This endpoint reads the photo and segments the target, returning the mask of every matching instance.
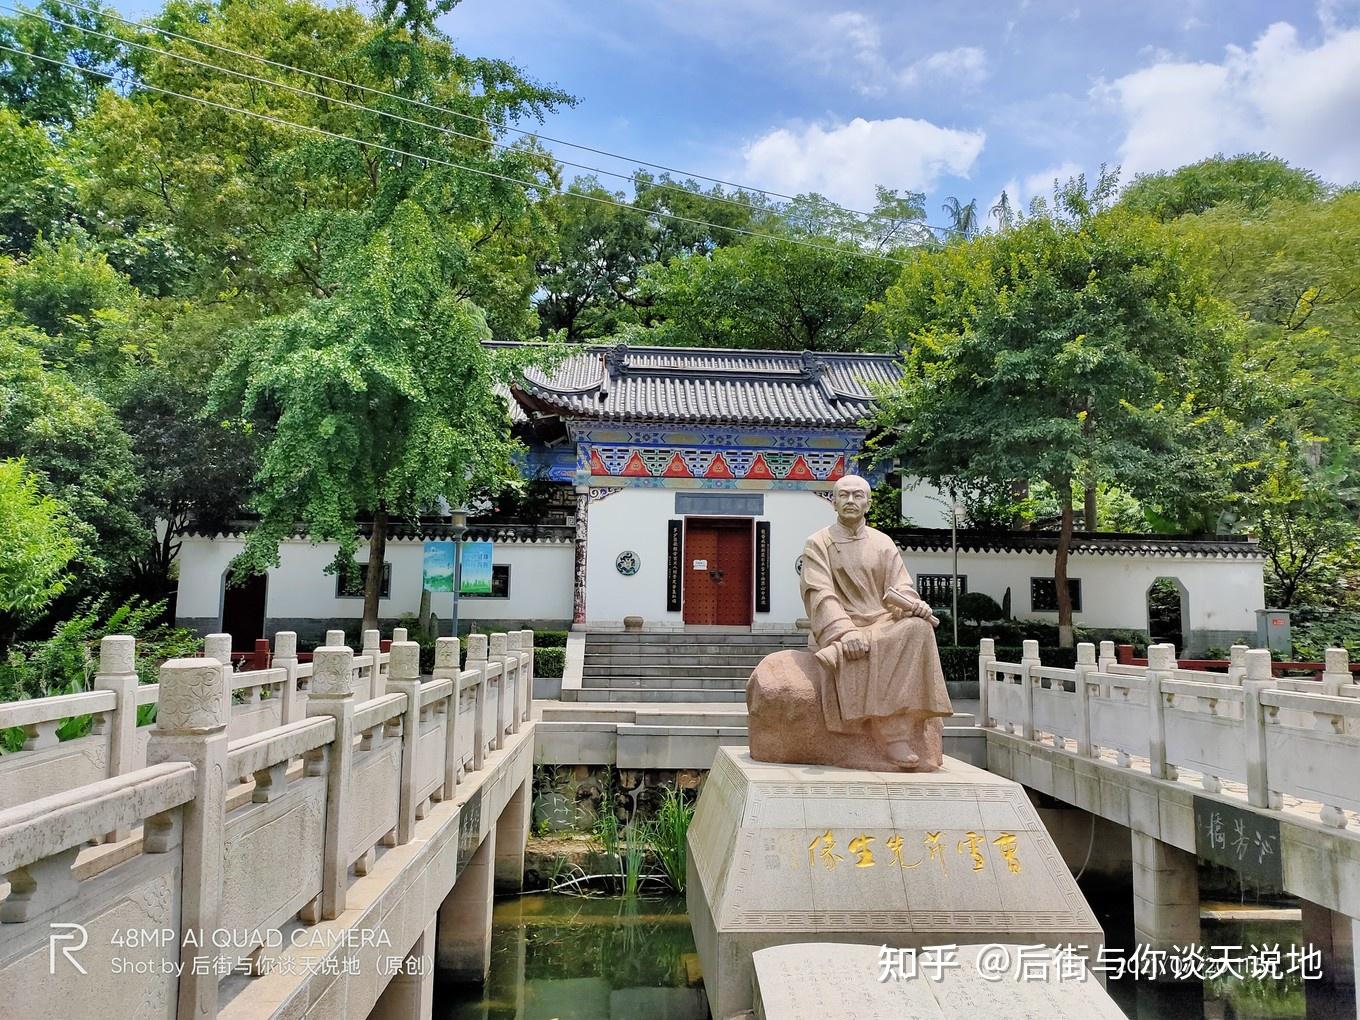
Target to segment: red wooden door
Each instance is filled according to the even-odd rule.
[[[749,520],[690,520],[686,522],[684,557],[683,619],[686,624],[747,626],[751,623],[752,575],[752,526]]]

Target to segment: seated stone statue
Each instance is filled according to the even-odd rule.
[[[756,760],[825,764],[873,770],[931,770],[942,761],[942,718],[953,714],[932,629],[939,622],[913,586],[896,545],[885,534],[865,525],[870,489],[864,478],[848,475],[837,482],[832,495],[838,521],[811,536],[805,545],[800,587],[811,628],[808,652],[784,651],[765,658],[752,674],[747,695],[751,752]]]

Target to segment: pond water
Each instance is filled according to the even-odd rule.
[[[577,897],[542,893],[496,901],[493,915],[491,974],[485,988],[436,985],[434,1017],[438,1020],[706,1020],[709,1016],[693,939],[683,897]]]
[[[493,917],[491,974],[486,986],[436,986],[434,1017],[439,1020],[708,1020],[697,957],[683,898],[575,897],[537,894],[497,901]],[[1336,991],[1294,976],[1279,980],[1259,978],[1151,983],[1130,978],[1108,982],[1109,991],[1125,1014],[1135,1020],[1241,1020],[1354,1016],[1353,991]],[[1278,944],[1282,953],[1303,940],[1300,921],[1253,920],[1213,922],[1202,922],[1200,945],[1258,946]],[[1102,888],[1082,885],[1104,928],[1109,946],[1133,949],[1132,897],[1129,888]]]

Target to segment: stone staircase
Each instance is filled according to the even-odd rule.
[[[711,704],[744,704],[746,684],[752,670],[767,654],[787,648],[806,648],[807,632],[776,633],[706,632],[633,633],[597,632],[586,635],[581,689],[563,692],[563,699],[585,702],[660,704],[690,703]]]

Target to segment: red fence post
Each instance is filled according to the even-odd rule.
[[[1118,644],[1116,647],[1116,658],[1118,663],[1124,665],[1132,665],[1134,656],[1134,647],[1129,644]]]
[[[262,638],[255,641],[251,667],[255,670],[264,670],[269,668],[271,657],[270,641]]]

